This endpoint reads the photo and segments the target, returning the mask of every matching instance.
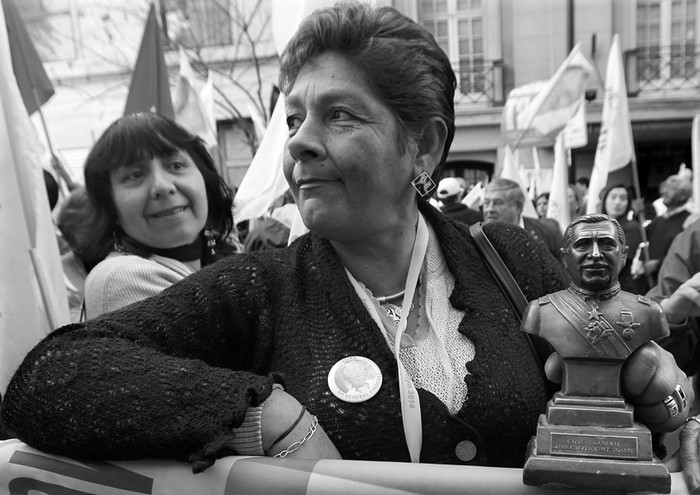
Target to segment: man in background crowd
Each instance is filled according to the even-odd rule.
[[[649,259],[645,264],[645,270],[655,282],[660,267],[673,240],[683,230],[686,221],[691,214],[686,205],[692,194],[692,180],[689,173],[679,173],[670,176],[659,185],[659,192],[666,210],[663,214],[654,219],[647,227],[647,236],[649,243]]]
[[[448,177],[441,180],[437,189],[437,197],[441,203],[441,208],[442,213],[454,219],[470,225],[479,222],[483,220],[483,214],[479,211],[470,208],[461,202],[464,196],[465,190],[457,179],[453,177]]]
[[[484,221],[488,223],[498,221],[520,226],[529,232],[537,239],[544,244],[556,259],[561,260],[562,236],[554,223],[546,223],[533,218],[526,217],[522,215],[525,199],[524,193],[518,183],[504,178],[496,178],[486,186],[483,207]]]

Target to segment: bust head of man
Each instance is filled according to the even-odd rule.
[[[563,261],[575,285],[590,292],[599,292],[613,287],[617,282],[619,274],[626,262],[628,249],[623,229],[617,221],[602,214],[591,214],[579,217],[570,223],[564,234]]]
[[[484,192],[483,213],[485,222],[491,222],[498,221],[516,225],[519,224],[524,205],[525,197],[518,183],[509,179],[501,178],[495,179],[486,186]]]

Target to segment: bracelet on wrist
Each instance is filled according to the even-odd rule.
[[[272,457],[279,458],[284,458],[290,454],[294,453],[297,450],[310,440],[315,433],[318,427],[318,418],[314,415],[312,417],[312,421],[308,431],[302,439],[302,440],[295,442],[285,449],[277,453]]]
[[[262,456],[265,455],[262,445],[262,414],[263,404],[254,407],[249,406],[246,411],[244,420],[240,426],[234,429],[235,437],[233,443],[233,447],[238,455]],[[274,383],[271,390],[285,390],[281,384]]]
[[[291,426],[280,435],[277,438],[268,448],[268,451],[282,440],[292,432],[301,421],[306,411],[305,407],[302,405],[301,411],[294,422],[293,422]]]

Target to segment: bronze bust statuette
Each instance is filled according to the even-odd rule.
[[[565,486],[618,492],[647,491],[670,493],[670,476],[666,468],[653,454],[651,432],[641,423],[634,421],[633,406],[626,402],[621,393],[621,371],[626,358],[642,344],[669,334],[668,324],[659,305],[645,297],[621,291],[617,278],[626,261],[627,249],[624,233],[618,223],[604,215],[586,215],[576,219],[569,225],[565,234],[564,263],[572,278],[572,283],[568,289],[547,295],[528,305],[521,327],[523,331],[540,336],[550,343],[563,359],[562,387],[548,403],[546,413],[539,417],[536,435],[530,443],[523,476],[525,484],[540,486]]]

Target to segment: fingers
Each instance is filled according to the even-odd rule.
[[[683,425],[694,399],[694,391],[687,376],[678,368],[672,355],[654,343],[650,343],[642,347],[640,353],[635,352],[629,359],[623,371],[623,389],[626,396],[634,405],[636,418],[647,425],[651,431],[666,432],[674,430]]]
[[[676,384],[676,368],[675,361],[672,355],[653,342],[649,342],[636,350],[627,360],[623,368],[622,377],[623,394],[630,399],[634,399],[634,403],[644,403],[648,404],[662,400],[672,391]]]
[[[562,379],[563,365],[563,361],[560,355],[556,351],[548,357],[544,367],[547,378],[554,383],[561,383]]]
[[[679,457],[685,481],[689,492],[694,493],[700,493],[700,458],[698,454],[700,447],[700,423],[696,420],[689,420],[680,433],[680,440]]]

